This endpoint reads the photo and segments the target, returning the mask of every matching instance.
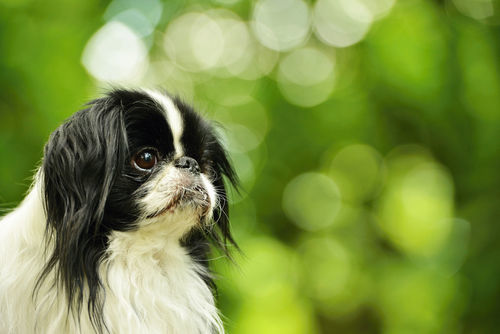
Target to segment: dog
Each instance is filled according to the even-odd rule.
[[[53,132],[44,148],[44,156],[28,194],[19,206],[0,220],[0,333],[134,333],[224,333],[224,327],[214,299],[215,286],[208,266],[210,248],[213,244],[229,256],[230,248],[238,248],[229,229],[227,186],[238,187],[237,177],[214,126],[180,99],[159,91],[115,89],[89,103]]]

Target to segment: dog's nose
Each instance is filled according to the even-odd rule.
[[[190,172],[197,175],[200,173],[200,168],[198,162],[194,159],[190,157],[184,156],[179,158],[174,161],[174,166],[178,168],[186,169]]]

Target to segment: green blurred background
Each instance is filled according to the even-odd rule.
[[[83,104],[113,86],[163,87],[193,103],[201,112],[225,125],[224,136],[245,189],[240,196],[232,193],[232,220],[234,231],[245,255],[238,257],[238,267],[215,254],[221,305],[228,333],[497,333],[500,325],[500,249],[498,245],[500,206],[500,28],[500,3],[495,0],[257,0],[220,0],[204,1],[154,0],[73,1],[0,0],[0,204],[4,210],[19,203],[41,158],[43,145],[51,131]]]

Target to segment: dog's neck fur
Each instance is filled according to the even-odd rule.
[[[103,317],[109,333],[204,333],[223,332],[223,326],[217,311],[212,293],[204,280],[205,269],[193,260],[179,241],[180,235],[168,234],[168,220],[158,224],[152,224],[131,232],[114,232],[110,237],[107,255],[99,268],[104,291],[104,301]],[[50,251],[45,249],[44,234],[45,228],[44,213],[41,200],[40,187],[37,181],[30,193],[19,207],[0,221],[0,254],[9,255],[0,257],[0,333],[30,333],[35,331],[26,324],[36,323],[36,333],[92,333],[93,329],[89,319],[85,302],[79,318],[67,314],[68,307],[65,294],[54,290],[60,288],[51,275],[45,280],[35,299],[32,295],[35,283]]]

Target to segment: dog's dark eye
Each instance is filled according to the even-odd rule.
[[[149,149],[140,150],[137,154],[135,154],[132,160],[132,165],[137,169],[142,171],[146,171],[150,170],[157,164],[158,160],[158,154],[156,150],[147,148]]]

